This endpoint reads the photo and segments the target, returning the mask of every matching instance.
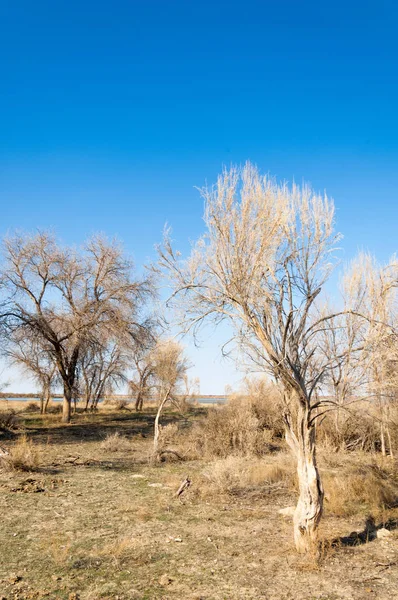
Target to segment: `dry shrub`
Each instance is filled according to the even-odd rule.
[[[127,437],[123,436],[118,432],[112,434],[108,434],[106,438],[102,441],[100,445],[101,449],[107,452],[116,452],[131,451],[131,442]]]
[[[318,429],[317,436],[319,443],[332,451],[345,450],[351,451],[360,449],[365,451],[378,450],[380,447],[380,432],[377,421],[372,415],[358,407],[354,410],[346,411],[342,410],[336,411],[332,411],[322,422]]]
[[[58,414],[62,413],[62,403],[53,403],[55,404],[50,404],[47,408],[47,413],[52,414]]]
[[[26,435],[22,435],[10,450],[8,455],[2,457],[1,464],[6,471],[34,471],[39,467],[40,461],[40,453],[38,448],[32,441],[28,439]]]
[[[15,410],[9,409],[10,410],[0,411],[0,430],[11,431],[19,428],[19,419]]]
[[[248,489],[279,484],[291,490],[294,486],[295,479],[294,468],[287,456],[281,456],[278,461],[266,462],[263,459],[232,456],[214,461],[203,471],[204,480],[211,484],[214,489],[219,492],[233,493],[238,490]]]
[[[396,506],[398,501],[398,483],[396,475],[374,464],[354,466],[334,472],[326,472],[322,475],[325,491],[325,509],[337,516],[348,516],[359,513],[368,513],[377,514],[386,509]]]
[[[24,411],[24,412],[31,413],[36,413],[40,412],[40,407],[38,403],[33,401],[29,402],[28,403]]]
[[[111,396],[104,398],[102,404],[105,408],[106,407],[116,410],[130,410],[129,406],[130,402],[125,398],[116,398]]]
[[[242,456],[262,456],[274,448],[275,443],[279,443],[283,433],[283,426],[278,409],[275,389],[269,388],[268,393],[249,396],[236,396],[231,398],[226,406],[215,408],[210,408],[205,419],[195,424],[187,434],[184,445],[185,454],[195,457],[211,458],[216,457],[226,457],[232,454]]]
[[[171,445],[175,444],[178,439],[178,433],[179,429],[177,423],[171,423],[161,427],[160,431],[159,448],[163,449]]]

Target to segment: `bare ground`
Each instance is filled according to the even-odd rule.
[[[275,600],[397,598],[398,580],[398,509],[391,509],[378,516],[374,525],[365,525],[367,511],[362,506],[351,516],[338,517],[328,514],[328,504],[320,535],[326,542],[320,557],[298,557],[293,549],[291,520],[277,513],[280,508],[294,503],[294,493],[285,485],[259,485],[227,494],[207,490],[203,471],[213,467],[200,461],[166,463],[152,468],[147,462],[153,418],[152,413],[102,413],[92,416],[76,415],[73,425],[61,425],[57,414],[43,419],[33,414],[26,421],[27,434],[40,446],[41,467],[32,473],[0,472],[0,510],[2,519],[0,537],[0,598],[9,600],[48,599],[93,600],[103,598],[124,600],[131,599]],[[117,431],[131,440],[128,448],[114,452],[106,451],[101,444],[107,433]],[[188,473],[193,485],[180,501],[174,494]],[[377,528],[385,524],[391,534],[382,540],[376,537]],[[0,442],[3,447],[11,448],[16,441],[10,436]]]

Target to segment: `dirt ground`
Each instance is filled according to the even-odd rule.
[[[286,600],[388,598],[398,598],[398,509],[388,510],[382,517],[390,533],[381,540],[376,535],[377,527],[384,525],[380,519],[366,528],[363,510],[349,517],[334,517],[326,512],[320,536],[329,542],[319,559],[297,556],[293,547],[291,519],[277,513],[280,508],[294,504],[294,495],[288,487],[259,485],[235,494],[209,494],[202,490],[204,469],[212,469],[202,461],[168,462],[152,467],[148,462],[154,413],[101,412],[93,416],[75,415],[72,425],[61,425],[58,414],[43,418],[35,414],[26,417],[24,424],[27,434],[40,449],[40,466],[35,472],[0,472],[0,505],[1,517],[0,546],[0,600],[51,599],[87,600],[106,599]],[[117,431],[130,442],[113,453],[103,447],[104,437]],[[177,488],[188,474],[193,485],[180,499],[176,497]],[[2,435],[0,445],[8,450],[15,444],[16,434]],[[176,415],[168,414],[169,422],[177,419]]]

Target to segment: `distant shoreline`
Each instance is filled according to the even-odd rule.
[[[7,393],[3,392],[0,392],[0,399],[21,399],[25,398],[27,399],[31,398],[35,399],[39,398],[38,393],[17,393],[11,392]],[[215,399],[224,399],[228,396],[224,395],[210,394],[209,395],[203,394],[192,395],[192,398]],[[126,394],[114,394],[109,397],[116,399],[133,399],[132,395]],[[63,398],[63,394],[52,394],[52,398]]]

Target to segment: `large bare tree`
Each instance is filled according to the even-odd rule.
[[[322,401],[315,392],[329,365],[326,357],[323,364],[318,355],[315,362],[316,339],[330,315],[316,316],[313,310],[315,301],[330,273],[334,262],[333,252],[340,237],[334,233],[334,205],[327,197],[316,194],[308,187],[277,185],[272,179],[260,175],[254,166],[247,164],[243,169],[224,170],[214,187],[204,189],[206,233],[195,244],[189,257],[185,260],[175,251],[167,234],[160,251],[160,266],[171,278],[173,293],[169,303],[182,310],[181,322],[184,329],[196,334],[203,321],[211,319],[217,324],[227,319],[234,327],[234,338],[249,356],[280,383],[284,391],[283,412],[286,429],[286,439],[296,458],[299,484],[299,497],[294,517],[294,535],[297,551],[307,552],[317,538],[317,529],[322,513],[324,493],[316,460],[315,427],[317,417],[322,413]]]
[[[0,316],[2,328],[11,346],[15,336],[40,339],[49,349],[56,364],[63,387],[63,422],[70,422],[72,397],[75,389],[78,363],[83,351],[92,344],[100,343],[104,336],[110,339],[117,340],[138,334],[144,322],[141,316],[143,306],[152,292],[152,285],[148,279],[133,277],[132,263],[124,257],[121,247],[115,242],[109,242],[101,236],[95,236],[81,249],[60,246],[52,234],[40,232],[34,235],[20,234],[4,239],[4,257],[0,281],[2,294]]]

